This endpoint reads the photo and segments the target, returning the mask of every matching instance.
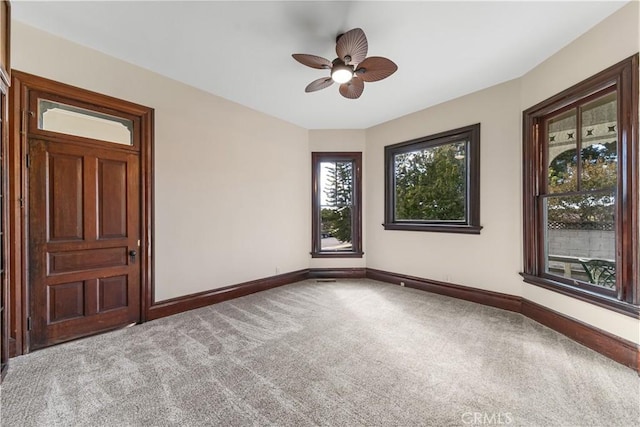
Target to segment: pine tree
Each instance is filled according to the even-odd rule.
[[[352,238],[352,231],[351,227],[352,221],[353,185],[353,164],[349,162],[322,163],[327,172],[327,182],[323,190],[326,196],[326,204],[331,207],[321,209],[321,217],[323,226],[323,230],[342,242],[351,242]]]

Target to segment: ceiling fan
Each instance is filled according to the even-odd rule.
[[[356,28],[339,35],[336,39],[336,52],[338,57],[332,61],[318,56],[306,54],[292,54],[293,58],[304,65],[318,69],[330,69],[330,76],[321,78],[312,82],[305,88],[305,92],[313,92],[330,86],[335,82],[340,84],[339,93],[346,98],[355,99],[360,97],[364,89],[364,82],[372,82],[381,80],[393,74],[397,69],[397,65],[392,61],[383,57],[372,57],[366,58],[368,47],[367,39],[362,29]]]

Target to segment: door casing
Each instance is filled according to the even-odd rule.
[[[32,90],[39,90],[51,93],[57,93],[71,99],[112,108],[139,117],[141,126],[140,165],[139,163],[141,193],[140,208],[141,215],[140,236],[140,313],[141,323],[148,319],[149,308],[153,302],[153,126],[154,112],[151,108],[12,69],[12,85],[10,89],[8,193],[9,199],[7,238],[9,244],[7,270],[9,281],[9,323],[10,331],[9,348],[11,357],[30,352],[28,321],[30,311],[28,265],[29,255],[28,227],[29,221],[26,157],[28,146],[25,115],[29,114],[28,93]]]

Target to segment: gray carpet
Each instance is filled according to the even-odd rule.
[[[521,315],[429,293],[366,280],[342,280],[335,283],[301,282],[125,329],[49,348],[13,359],[2,389],[2,426],[315,426],[414,426],[521,425],[558,426],[640,426],[640,380],[634,371],[618,364]]]

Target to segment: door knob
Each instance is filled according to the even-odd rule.
[[[137,254],[138,253],[134,250],[130,250],[129,253],[130,259],[132,263],[135,262],[135,258]]]

